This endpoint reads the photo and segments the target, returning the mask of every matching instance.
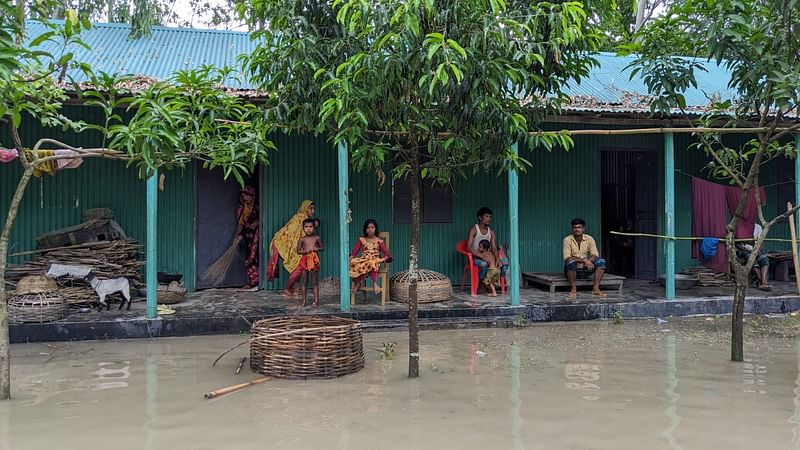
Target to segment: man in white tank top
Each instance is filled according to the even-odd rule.
[[[508,265],[507,261],[502,260],[498,257],[498,253],[496,233],[490,227],[492,220],[493,212],[487,207],[481,207],[477,212],[477,224],[471,227],[468,232],[467,243],[468,249],[473,255],[473,261],[479,268],[479,278],[483,279],[488,269],[488,264],[479,257],[478,250],[479,243],[483,240],[488,240],[490,243],[490,250],[494,255],[496,260],[501,262],[501,276],[505,277]]]

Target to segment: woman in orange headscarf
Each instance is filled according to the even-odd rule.
[[[278,259],[283,258],[283,265],[290,274],[284,293],[286,295],[294,295],[294,286],[300,278],[302,274],[302,270],[299,266],[301,256],[296,252],[298,240],[303,236],[302,222],[306,219],[313,218],[316,209],[313,201],[309,200],[304,200],[296,213],[289,220],[274,236],[270,245],[271,253],[267,268],[267,277],[270,282],[278,277]]]

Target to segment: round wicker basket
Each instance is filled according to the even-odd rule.
[[[276,317],[257,321],[252,325],[250,347],[250,366],[254,372],[278,378],[295,379],[321,379],[334,378],[353,373],[363,369],[365,361],[361,323],[354,320],[336,317]]]
[[[319,281],[319,285],[320,297],[331,297],[338,296],[340,292],[340,283],[338,277],[328,277],[324,279]]]
[[[158,304],[176,304],[182,301],[185,296],[185,293],[181,292],[163,290],[159,290],[157,296],[158,300]]]
[[[31,276],[26,276],[19,280],[16,287],[16,295],[33,294],[53,292],[58,291],[58,286],[56,281],[45,276],[37,275],[29,275]]]
[[[8,302],[8,312],[9,322],[17,324],[24,323],[41,323],[59,320],[67,316],[69,304],[66,298],[54,292],[47,293],[38,293],[15,295],[10,298]]]
[[[450,279],[445,275],[425,269],[418,269],[419,278],[417,282],[418,295],[419,303],[432,303],[452,300],[452,285]],[[408,271],[403,271],[395,274],[390,278],[391,292],[390,298],[393,301],[404,303],[408,303],[409,299],[409,288],[410,284]]]

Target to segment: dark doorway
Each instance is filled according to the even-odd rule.
[[[637,238],[615,235],[611,235],[611,231],[648,233],[657,234],[657,213],[658,169],[656,152],[638,151],[601,151],[601,224],[603,232],[602,240],[604,256],[607,260],[609,273],[640,279],[655,279],[657,275],[657,240],[653,238]]]
[[[240,186],[233,177],[225,180],[221,169],[210,170],[204,169],[200,163],[196,166],[196,238],[195,242],[196,264],[196,286],[199,290],[212,287],[208,282],[202,280],[202,275],[230,246],[233,240],[237,225],[237,211],[239,203]],[[239,249],[239,257],[234,260],[229,269],[225,278],[221,284],[214,287],[241,287],[247,284],[247,280],[244,259],[246,255],[243,243]],[[256,184],[250,180],[245,181],[259,192]]]

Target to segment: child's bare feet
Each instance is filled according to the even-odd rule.
[[[294,299],[295,297],[295,293],[287,290],[285,290],[282,292],[282,296],[285,298],[290,299]]]
[[[373,290],[375,294],[380,294],[382,291],[382,289],[376,282],[373,286]]]
[[[491,287],[490,285],[490,291],[488,294],[489,297],[497,297],[496,289],[495,288],[493,284]]]
[[[318,301],[314,301],[312,304],[313,309],[314,308],[318,308],[319,307],[319,303]]]
[[[569,293],[569,297],[573,299],[577,298],[577,294],[576,290],[571,290]]]
[[[592,295],[600,297],[607,297],[607,294],[598,289],[593,289],[592,294]]]

